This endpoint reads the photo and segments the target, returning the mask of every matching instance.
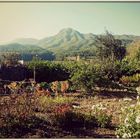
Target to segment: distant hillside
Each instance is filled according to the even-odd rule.
[[[131,35],[127,35],[123,34],[125,35],[115,35],[116,38],[122,40],[135,40],[140,39],[140,36]]]
[[[0,51],[3,52],[36,52],[44,50],[40,47],[36,45],[24,45],[17,43],[11,43],[13,44],[1,45],[0,46]]]
[[[54,36],[42,39],[38,41],[38,45],[42,47],[57,53],[59,52],[63,52],[64,51],[65,53],[68,52],[87,51],[85,50],[96,50],[96,47],[100,45],[99,43],[98,45],[97,36],[99,36],[91,33],[87,34],[83,34],[71,28],[66,28],[62,30],[59,33]],[[140,39],[140,36],[126,35],[115,35],[116,40],[117,39],[121,39],[126,45],[132,42],[136,39]]]
[[[31,38],[21,38],[14,40],[10,43],[16,43],[14,42],[24,45],[37,45],[38,41],[37,39]]]
[[[40,46],[44,48],[48,48],[47,49],[52,51],[55,52],[68,51],[66,52],[73,51],[85,50],[92,47],[95,47],[96,43],[95,45],[95,36],[92,34],[83,34],[75,30],[70,28],[66,28],[66,29],[61,30],[59,33],[54,36],[47,38],[45,38],[39,41],[38,44]]]
[[[26,60],[29,61],[27,60],[32,60],[33,56],[38,55],[39,58],[46,60],[53,60],[55,57],[53,53],[54,52],[51,52],[36,45],[23,45],[16,43],[11,43],[13,44],[4,45],[0,45],[0,50],[1,54],[7,52],[17,52],[21,54],[22,59]]]
[[[54,52],[53,53],[61,56],[62,55],[70,55],[81,54],[85,55],[85,51],[86,53],[86,55],[95,55],[96,51],[96,48],[100,45],[98,39],[97,41],[97,37],[100,35],[96,35],[91,33],[85,34],[78,32],[78,31],[71,28],[67,28],[63,29],[55,35],[50,37],[47,37],[39,40],[31,38],[23,38],[12,41],[12,43],[7,45],[0,45],[0,51],[12,51],[29,52],[33,53],[34,52],[38,52],[36,53],[48,51]],[[140,36],[128,35],[115,35],[115,38],[118,39],[122,40],[125,45],[128,45],[132,43],[133,41],[138,40],[140,39]]]

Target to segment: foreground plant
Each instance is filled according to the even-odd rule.
[[[21,120],[25,120],[29,118],[34,115],[34,111],[33,110],[37,102],[36,98],[33,96],[25,93],[25,94],[20,95],[16,94],[11,94],[11,95],[7,97],[3,97],[0,102],[0,122],[3,122],[3,124],[8,126],[14,124],[14,122],[19,122]]]
[[[130,105],[132,106],[122,108],[122,115],[120,117],[121,124],[118,127],[116,131],[116,136],[119,138],[140,138],[140,103],[139,96],[138,96],[136,104]]]
[[[102,128],[107,127],[111,124],[112,116],[107,114],[106,113],[107,108],[104,106],[102,106],[104,105],[100,103],[95,105],[94,105],[90,108],[92,109],[91,114],[94,114],[95,116],[96,122],[97,120],[97,125],[100,127],[104,127]]]

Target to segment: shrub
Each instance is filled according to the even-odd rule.
[[[26,65],[28,69],[29,73],[28,71],[28,77],[32,77],[33,79],[33,72],[35,67],[36,73],[36,81],[39,82],[47,82],[49,83],[55,81],[60,81],[65,80],[69,78],[69,73],[64,65],[58,63],[46,61],[38,61],[36,62],[32,61],[26,64]]]
[[[99,66],[93,65],[89,65],[82,63],[78,64],[77,65],[78,68],[73,68],[75,69],[71,72],[70,79],[71,85],[73,88],[74,89],[81,89],[89,93],[92,93],[94,90],[95,86],[104,86],[108,85],[108,80],[105,76],[103,72],[97,67]]]
[[[15,135],[19,136],[18,133],[18,129],[22,127],[24,129],[25,127],[28,128],[28,125],[25,126],[25,122],[26,122],[32,118],[35,114],[34,113],[34,108],[36,107],[38,100],[33,96],[25,93],[21,95],[17,94],[12,94],[6,97],[1,97],[0,106],[0,129],[2,130],[0,134],[1,135],[6,135],[6,137],[10,137],[11,132],[13,132],[14,129],[15,131],[13,135],[12,133],[12,136]]]
[[[33,115],[34,114],[33,109],[33,108],[36,104],[37,103],[37,99],[36,99],[31,95],[29,95],[25,93],[21,95],[16,94],[12,94],[6,98],[3,98],[1,101],[1,109],[0,116],[4,116],[6,120],[9,116],[14,116],[16,118],[20,118],[25,119]]]
[[[110,115],[106,114],[106,110],[107,108],[100,103],[100,104],[93,105],[91,109],[93,109],[90,111],[92,112],[90,113],[95,115],[96,122],[97,120],[97,125],[100,127],[107,127],[111,124],[112,116],[113,115]]]
[[[122,113],[120,119],[121,124],[118,127],[116,131],[116,133],[117,137],[122,138],[140,138],[140,102],[139,99],[135,105],[130,105],[132,106],[122,108]]]
[[[100,113],[100,114],[96,116],[97,122],[99,127],[104,127],[102,128],[107,127],[111,124],[111,122],[112,116],[108,115],[104,113]]]

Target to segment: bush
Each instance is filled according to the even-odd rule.
[[[104,113],[101,113],[97,116],[96,117],[99,128],[100,127],[104,128],[110,126],[112,116],[110,116]]]
[[[32,61],[26,64],[26,65],[29,71],[28,76],[28,77],[32,78],[30,77],[33,77],[33,72],[35,67],[36,73],[36,81],[39,82],[47,82],[49,83],[55,81],[60,81],[67,80],[69,78],[69,74],[66,68],[61,64],[53,62],[45,61],[37,61],[37,62]]]
[[[25,93],[21,95],[16,94],[12,94],[6,98],[5,97],[1,100],[0,104],[1,102],[1,106],[0,110],[1,109],[0,115],[2,118],[3,116],[6,122],[6,119],[8,119],[8,117],[13,118],[13,117],[15,118],[19,118],[26,119],[34,114],[33,109],[37,102],[37,99],[32,96],[33,95],[29,95]]]
[[[29,121],[30,119],[34,117],[34,108],[36,107],[38,100],[33,96],[25,93],[21,95],[16,94],[12,94],[9,96],[5,97],[1,97],[0,106],[0,128],[1,130],[0,135],[5,137],[12,137],[14,134],[16,138],[17,137],[21,134],[18,134],[19,129],[21,129],[21,127],[24,131],[24,128],[28,128],[29,125],[26,124],[26,126],[25,126],[25,122]],[[15,130],[15,132],[12,131]],[[11,136],[10,135],[11,133]]]
[[[104,106],[102,106],[104,105],[100,103],[100,104],[93,105],[91,109],[93,110],[91,110],[91,114],[93,114],[94,115],[97,122],[97,125],[100,127],[104,127],[102,128],[107,127],[111,124],[112,116],[113,115],[110,115],[106,114],[106,109],[108,109]]]
[[[73,89],[77,90],[75,89],[81,89],[89,93],[92,93],[93,92],[95,87],[98,86],[105,86],[109,84],[109,80],[105,77],[104,73],[99,69],[99,66],[90,64],[91,65],[87,64],[83,63],[84,62],[80,62],[76,64],[76,62],[72,67],[72,69],[70,66],[69,70],[70,68],[70,78],[69,80],[71,84],[69,85],[74,88]]]
[[[120,121],[121,123],[118,127],[116,131],[116,133],[117,137],[122,138],[140,138],[140,102],[139,99],[135,105],[131,105],[130,107],[123,107],[122,109],[122,113],[120,118],[122,119]]]

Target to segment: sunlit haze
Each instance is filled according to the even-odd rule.
[[[114,3],[116,2],[110,3],[101,3],[93,2],[87,3],[82,3],[0,3],[0,43],[7,42],[17,38],[36,38],[38,39],[54,35],[64,28],[70,27],[75,29],[82,33],[88,33],[99,34],[103,33],[105,28],[106,28],[114,34],[127,34],[140,35],[140,3]]]

